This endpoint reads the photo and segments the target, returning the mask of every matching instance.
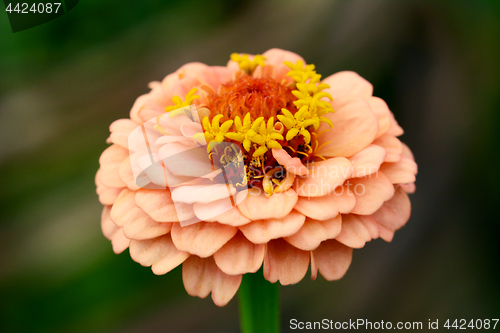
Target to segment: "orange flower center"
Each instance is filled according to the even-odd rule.
[[[284,107],[294,114],[297,110],[293,102],[298,99],[292,94],[292,89],[269,78],[254,78],[247,75],[242,75],[235,80],[220,86],[217,94],[210,95],[206,106],[211,112],[210,119],[219,114],[224,115],[223,120],[234,119],[238,115],[242,120],[249,111],[252,121],[262,116],[266,120],[272,117],[276,118],[277,113]]]

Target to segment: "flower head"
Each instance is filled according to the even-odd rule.
[[[211,293],[215,304],[222,306],[229,302],[238,289],[243,274],[256,272],[263,265],[264,277],[272,283],[279,281],[283,285],[298,283],[305,276],[310,263],[312,279],[316,279],[318,272],[327,280],[337,280],[346,273],[351,261],[353,248],[362,248],[368,240],[380,238],[391,242],[395,232],[406,223],[410,215],[410,204],[407,193],[414,192],[417,169],[411,150],[396,137],[404,133],[384,101],[372,95],[372,85],[354,72],[339,72],[324,79],[298,55],[283,50],[273,49],[257,56],[234,54],[226,67],[212,67],[197,63],[186,64],[161,82],[153,82],[149,93],[139,97],[133,106],[129,118],[115,121],[110,127],[109,147],[102,153],[96,178],[97,192],[103,206],[102,229],[117,254],[128,248],[132,259],[145,266],[151,266],[154,274],[164,274],[182,264],[184,286],[190,295],[204,297]],[[140,133],[142,144],[130,139],[133,133]]]

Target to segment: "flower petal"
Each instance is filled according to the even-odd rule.
[[[120,165],[118,172],[120,178],[126,185],[129,189],[133,191],[136,191],[141,188],[138,186],[133,172],[132,167],[130,156],[128,156]]]
[[[105,186],[100,180],[101,174],[101,169],[98,169],[98,170],[95,177],[96,191],[99,197],[99,201],[104,205],[112,205],[116,200],[116,199],[123,189],[124,188],[118,188]]]
[[[293,79],[287,76],[287,74],[291,69],[283,63],[286,61],[290,62],[294,64],[299,60],[305,64],[304,59],[300,56],[292,52],[275,48],[273,48],[261,54],[266,58],[265,63],[267,65],[274,66],[274,72],[272,76],[278,83],[284,80],[288,83],[292,83]]]
[[[144,266],[151,266],[153,273],[157,275],[165,274],[179,265],[189,257],[189,253],[178,251],[172,242],[171,235],[167,234],[156,238],[144,240],[132,240],[130,243],[130,255],[133,260]]]
[[[217,271],[217,267],[212,257],[206,258],[207,259],[191,255],[188,259],[184,261],[182,268],[182,274],[184,286],[188,295],[204,298],[211,292],[213,284],[214,277]]]
[[[371,97],[373,93],[373,86],[366,80],[356,73],[351,71],[341,71],[330,76],[321,81],[327,84],[331,87],[329,89],[325,89],[325,92],[328,92],[334,99],[340,97],[348,95],[353,96],[367,97]]]
[[[394,118],[385,101],[381,98],[373,96],[365,99],[369,103],[370,107],[377,118],[379,126],[378,131],[375,138],[378,138],[388,132],[388,131],[391,126],[391,119]]]
[[[293,211],[284,217],[277,219],[269,219],[254,221],[240,227],[239,228],[250,241],[256,244],[264,244],[273,239],[290,236],[297,232],[302,226],[305,220],[305,216],[297,212]]]
[[[138,124],[130,119],[118,119],[110,125],[109,129],[111,133],[109,137],[106,142],[109,143],[113,143],[128,149],[128,138],[130,134],[133,130],[139,126]]]
[[[411,206],[410,201],[407,195],[402,188],[398,187],[395,192],[394,196],[390,200],[385,202],[380,209],[373,214],[373,216],[378,223],[382,226],[392,231],[398,230],[405,225],[409,218],[411,213]]]
[[[352,260],[352,248],[346,246],[335,240],[330,239],[323,242],[320,245],[316,250],[312,251],[312,253],[316,267],[324,278],[329,281],[337,280],[343,277],[348,269]]]
[[[255,244],[251,242],[239,231],[235,236],[213,255],[215,261],[218,267],[225,273],[231,275],[250,273],[255,273],[261,266],[263,262],[265,251],[265,244]]]
[[[175,202],[186,203],[191,204],[196,202],[203,203],[210,203],[217,200],[227,198],[235,195],[236,189],[230,185],[224,184],[216,184],[212,185],[204,185],[182,186],[176,188],[172,190],[172,200]]]
[[[196,215],[199,219],[204,221],[211,222],[217,222],[235,227],[240,226],[246,224],[251,221],[241,213],[237,207],[233,207],[231,202],[228,197],[225,199],[221,199],[207,204],[199,203],[194,203],[193,207]]]
[[[331,102],[334,112],[326,114],[325,117],[329,118],[334,125],[331,129],[327,123],[321,123],[316,133],[324,133],[318,136],[318,142],[321,148],[316,153],[323,156],[344,156],[348,157],[353,155],[369,145],[374,139],[378,131],[378,120],[367,102],[361,98],[347,96],[336,98]]]
[[[308,169],[304,166],[298,157],[293,158],[283,149],[279,149],[273,148],[272,151],[273,156],[280,165],[284,166],[287,171],[297,175],[304,176],[309,173]]]
[[[309,252],[300,250],[294,247],[282,239],[278,239],[268,242],[264,261],[264,278],[273,283],[280,281],[281,285],[288,285],[298,283],[305,275],[307,271],[310,257]]]
[[[111,220],[110,216],[111,206],[104,206],[101,216],[101,227],[103,234],[107,239],[111,241],[113,250],[117,254],[122,252],[129,246],[130,240],[125,236],[123,232],[123,228],[118,226]]]
[[[184,226],[182,226],[178,223],[174,223],[171,231],[172,239],[175,245],[179,250],[191,253],[203,258],[210,256],[216,252],[234,236],[238,230],[237,228],[213,222],[200,222]]]
[[[240,286],[242,279],[242,275],[230,275],[226,274],[216,267],[216,272],[213,280],[212,293],[212,299],[214,302],[214,304],[220,307],[224,306],[233,298]]]
[[[111,210],[111,218],[118,226],[123,227],[124,233],[129,239],[148,239],[169,233],[172,226],[171,223],[159,223],[154,220],[135,204],[135,193],[125,188],[120,194]]]
[[[356,200],[353,193],[345,186],[340,186],[333,192],[327,195],[319,197],[299,197],[298,201],[294,208],[301,213],[312,219],[319,220],[328,220],[334,218],[340,213],[349,213],[356,204]]]
[[[113,144],[106,149],[101,155],[99,161],[101,169],[100,181],[101,181],[103,185],[116,188],[125,187],[125,183],[120,179],[119,174],[119,169],[121,164],[128,156],[128,150],[120,146]]]
[[[342,221],[341,215],[336,216],[338,217],[323,221],[318,221],[313,219],[307,218],[304,224],[298,232],[289,237],[284,237],[285,240],[294,246],[302,250],[308,251],[316,249],[323,240],[332,239],[338,236],[341,231]]]
[[[384,173],[389,179],[393,184],[401,184],[412,183],[416,180],[415,176],[418,170],[417,165],[414,161],[406,157],[402,157],[401,161],[394,163],[383,163],[381,166],[380,171]]]
[[[352,214],[342,215],[342,228],[340,233],[336,239],[339,242],[349,247],[356,248],[363,248],[366,242],[379,237],[379,230],[378,225],[372,216],[358,215]]]
[[[380,166],[384,161],[386,154],[385,149],[379,146],[374,145],[370,145],[354,155],[349,158],[349,160],[353,165],[354,169],[353,176],[358,178],[373,174],[379,170]]]
[[[381,171],[376,174],[361,178],[353,178],[348,181],[352,186],[351,188],[356,198],[356,204],[350,213],[364,215],[371,215],[380,208],[385,201],[390,199],[394,194],[394,187],[390,180]]]
[[[295,188],[299,196],[316,197],[327,195],[331,193],[339,186],[343,184],[345,180],[351,177],[353,172],[353,166],[349,160],[343,157],[338,157],[336,158],[331,158],[324,161],[314,162],[308,164],[308,167],[311,171],[307,177],[303,178],[297,178]]]
[[[237,206],[242,214],[251,220],[256,220],[269,219],[273,218],[278,219],[285,217],[291,212],[297,201],[298,197],[296,192],[292,189],[290,189],[284,192],[274,194],[268,198],[263,191],[258,188],[253,188],[248,191],[248,195],[243,201],[241,197],[246,195],[246,192],[239,192],[237,198],[239,203]]]
[[[401,141],[394,136],[388,135],[389,134],[384,134],[373,142],[373,144],[384,148],[387,153],[384,160],[386,162],[397,162],[401,160],[402,146]]]
[[[156,190],[140,189],[135,196],[135,201],[136,205],[149,215],[154,220],[158,222],[178,222],[179,218],[183,221],[189,220],[195,216],[191,205],[180,203],[173,203],[170,192],[169,190]]]

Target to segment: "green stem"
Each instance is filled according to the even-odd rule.
[[[279,290],[279,282],[273,284],[264,279],[263,273],[262,269],[253,274],[244,274],[242,282],[238,292],[239,302],[240,317],[241,333],[280,333],[280,313]]]

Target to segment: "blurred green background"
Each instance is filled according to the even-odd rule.
[[[289,320],[313,321],[325,318],[339,321],[362,318],[374,321],[423,321],[500,318],[500,220],[498,216],[500,172],[500,1],[238,1],[222,0],[148,1],[82,0],[72,11],[49,23],[13,34],[5,12],[0,18],[0,332],[238,332],[237,298],[221,309],[209,299],[190,298],[183,288],[180,268],[160,277],[131,260],[128,251],[116,256],[100,230],[100,206],[95,193],[94,179],[100,153],[105,149],[109,123],[116,119],[126,117],[136,97],[148,91],[147,82],[160,79],[187,62],[198,61],[213,65],[224,65],[232,52],[261,53],[274,46],[299,53],[325,77],[340,70],[354,70],[374,84],[374,94],[386,100],[405,132],[401,139],[413,149],[419,168],[416,193],[411,196],[413,211],[409,224],[395,234],[394,242],[372,241],[363,249],[354,251],[353,263],[343,280],[335,282],[304,280],[297,285],[282,288],[282,332],[290,332]]]

